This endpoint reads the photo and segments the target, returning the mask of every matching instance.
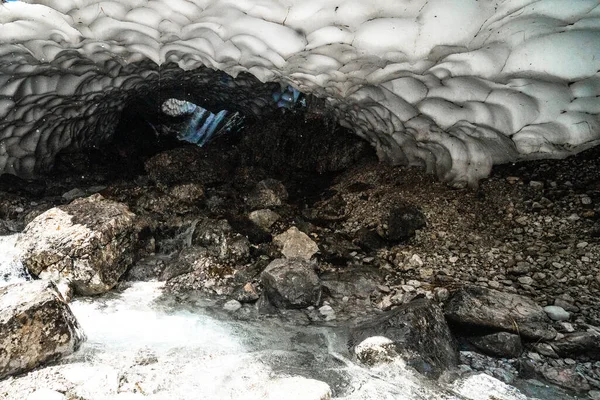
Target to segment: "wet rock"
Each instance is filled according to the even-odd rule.
[[[274,237],[273,242],[282,248],[281,253],[287,258],[300,258],[306,260],[310,260],[313,255],[319,251],[317,244],[307,235],[299,230],[295,227],[291,227],[285,232]]]
[[[68,202],[69,202],[77,198],[84,197],[86,196],[86,192],[78,188],[75,188],[63,194],[62,197]]]
[[[50,209],[37,217],[28,225],[19,237],[16,244],[24,266],[34,275],[55,281],[68,280],[72,285],[76,294],[92,295],[106,292],[115,286],[121,276],[134,261],[139,229],[135,226],[135,216],[124,204],[104,199],[101,195],[97,194],[83,199],[78,199],[69,204]]]
[[[332,321],[336,319],[335,311],[334,310],[330,305],[326,304],[324,305],[318,309],[319,313],[325,320],[326,321]]]
[[[262,209],[254,211],[249,214],[249,219],[260,228],[265,230],[269,230],[271,226],[281,218],[281,216],[275,212],[268,209]]]
[[[167,281],[179,276],[186,274],[194,270],[198,262],[209,257],[208,250],[203,247],[186,247],[180,251],[175,260],[166,262],[159,279],[162,280]]]
[[[555,306],[547,306],[543,308],[549,318],[555,321],[565,321],[569,320],[570,316],[570,314],[561,307]]]
[[[192,244],[209,248],[216,254],[220,253],[228,237],[232,231],[232,228],[226,219],[218,219],[204,218],[197,221],[193,231]]]
[[[315,306],[320,303],[322,288],[321,281],[315,272],[312,264],[302,259],[277,259],[270,263],[261,275],[261,281],[266,295],[269,301],[278,308],[304,308],[312,305]]]
[[[545,341],[554,339],[557,333],[551,325],[548,317],[541,307],[528,298],[518,295],[472,285],[457,290],[446,304],[444,310],[446,318],[455,325],[469,329],[476,328],[500,330],[518,334],[527,340],[536,341],[540,340]]]
[[[234,312],[238,310],[242,307],[242,304],[238,301],[234,299],[228,301],[223,305],[223,309],[227,311]]]
[[[518,357],[522,352],[522,344],[519,335],[506,332],[499,332],[486,335],[474,337],[469,337],[468,340],[471,344],[484,353],[495,357],[512,358]]]
[[[386,363],[391,361],[400,355],[396,352],[396,344],[391,340],[385,337],[379,336],[367,338],[354,347],[354,352],[358,360],[365,365],[373,366],[380,363]]]
[[[582,375],[578,373],[574,367],[557,367],[545,365],[540,368],[540,371],[544,378],[550,382],[564,388],[578,392],[582,392],[590,390],[591,388],[587,381]]]
[[[246,204],[252,209],[261,209],[280,206],[288,199],[288,193],[284,185],[280,181],[273,179],[267,179],[259,182],[255,187],[246,200]]]
[[[425,227],[427,222],[425,216],[417,207],[408,205],[410,206],[402,206],[393,208],[382,220],[379,228],[381,236],[392,242],[398,242],[406,240],[414,236],[416,231]]]
[[[259,299],[259,295],[256,290],[256,289],[252,283],[248,282],[243,286],[239,288],[235,291],[233,295],[238,302],[243,303],[249,303],[254,302]]]
[[[576,358],[580,356],[585,356],[590,359],[600,361],[600,333],[591,330],[587,332],[578,332],[565,335],[562,339],[552,342],[551,345],[554,350],[560,357],[567,358]]]
[[[372,320],[351,328],[349,342],[350,346],[354,347],[368,337],[379,336],[390,339],[394,344],[397,352],[410,365],[425,375],[435,378],[439,377],[445,370],[455,367],[458,360],[458,353],[455,341],[444,318],[442,310],[435,304],[426,299],[421,298],[401,306]]]
[[[330,400],[332,397],[332,392],[329,386],[324,382],[312,379],[308,379],[303,377],[289,377],[287,378],[281,378],[268,382],[265,389],[266,392],[265,400],[279,400],[283,399],[290,400]]]
[[[69,307],[63,300],[53,284],[47,281],[39,280],[11,285],[0,288],[0,378],[10,375],[30,370],[46,362],[53,361],[70,354],[77,350],[85,338],[84,334]]]
[[[515,388],[506,384],[499,380],[486,374],[480,374],[472,375],[459,379],[452,384],[455,391],[466,398],[475,400],[490,400],[494,399],[503,400],[527,400],[528,397]]]

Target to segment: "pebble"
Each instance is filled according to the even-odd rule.
[[[592,204],[592,199],[588,196],[585,196],[581,197],[581,203],[584,205],[588,205]]]
[[[529,186],[535,189],[542,189],[544,187],[544,183],[539,181],[530,181]]]
[[[545,309],[544,310],[549,317],[551,319],[555,321],[565,321],[569,319],[570,317],[570,313],[565,310],[561,307],[555,306],[547,306],[543,308]]]
[[[238,301],[234,299],[231,299],[224,304],[223,309],[226,309],[224,310],[234,312],[238,310],[242,307],[242,304]]]
[[[521,284],[526,285],[530,285],[535,281],[530,277],[519,277],[518,280]]]

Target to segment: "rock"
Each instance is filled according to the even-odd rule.
[[[46,388],[42,388],[44,389],[39,389],[32,393],[27,397],[27,400],[66,400],[66,397],[62,393]]]
[[[228,301],[224,304],[223,309],[227,311],[234,312],[238,310],[242,307],[242,304],[238,301],[234,299]]]
[[[559,358],[559,357],[554,350],[552,346],[548,343],[537,343],[533,345],[533,349],[538,353],[547,357],[555,358]]]
[[[394,208],[385,216],[381,222],[380,227],[381,232],[379,232],[381,236],[392,242],[398,242],[406,240],[414,236],[416,231],[426,226],[427,221],[423,213],[416,206],[403,206]]]
[[[545,365],[540,368],[540,371],[544,378],[550,382],[561,387],[577,392],[582,392],[590,390],[590,386],[584,377],[576,371],[575,367],[556,367]]]
[[[282,248],[281,253],[287,258],[300,258],[306,260],[310,260],[313,255],[319,251],[317,244],[307,235],[299,230],[295,227],[291,227],[285,232],[274,237],[273,242]]]
[[[169,193],[170,196],[184,203],[192,204],[196,203],[200,201],[204,198],[204,189],[203,185],[196,183],[188,183],[176,185],[170,188]]]
[[[23,264],[33,275],[55,281],[66,280],[70,281],[76,294],[91,295],[103,293],[114,287],[121,276],[135,260],[135,254],[138,237],[138,229],[135,224],[135,215],[129,211],[128,207],[124,204],[104,199],[99,193],[86,198],[75,200],[69,204],[53,208],[43,213],[30,222],[19,237],[16,244]]]
[[[265,230],[269,230],[270,227],[282,217],[275,212],[268,209],[261,209],[251,212],[249,215],[249,219],[255,224],[259,227]]]
[[[208,248],[215,255],[219,254],[226,241],[228,236],[232,233],[232,227],[226,219],[220,219],[202,218],[196,222],[195,226],[193,229],[192,244]]]
[[[565,321],[569,319],[570,318],[570,314],[561,307],[555,306],[547,306],[543,308],[545,309],[544,310],[549,317],[551,319],[555,321]]]
[[[410,365],[426,376],[437,378],[446,370],[456,366],[458,359],[457,347],[440,307],[426,299],[421,298],[387,312],[376,318],[351,328],[350,333],[349,346],[354,347],[367,338],[376,336],[385,337],[394,343],[396,352]]]
[[[594,390],[592,390],[588,392],[588,396],[589,396],[591,400],[600,400],[600,391]]]
[[[266,179],[258,183],[254,189],[248,196],[245,203],[253,210],[280,206],[287,200],[288,196],[286,188],[280,181],[273,179]]]
[[[377,250],[385,246],[385,242],[381,236],[375,231],[367,228],[361,228],[356,232],[356,236],[355,243],[359,246],[366,251],[372,251]]]
[[[279,400],[283,399],[290,400],[330,400],[332,397],[332,392],[329,385],[321,381],[297,376],[293,377],[281,378],[268,382],[265,389],[266,395],[260,399],[271,400]]]
[[[465,378],[461,378],[455,381],[452,385],[456,393],[463,396],[467,399],[474,400],[527,400],[528,397],[515,388],[506,384],[501,381],[486,374],[480,373],[481,374],[470,375]]]
[[[373,366],[380,363],[386,363],[391,361],[395,358],[399,356],[397,352],[395,343],[386,337],[378,336],[367,338],[354,347],[354,352],[358,360],[362,363],[369,366]]]
[[[551,345],[554,350],[560,357],[567,358],[576,358],[580,356],[585,356],[590,359],[600,361],[600,333],[591,330],[587,332],[580,332],[565,334],[562,339],[552,342]]]
[[[65,200],[69,202],[77,198],[84,197],[86,196],[86,192],[78,188],[75,188],[63,194],[62,196]]]
[[[522,296],[476,286],[470,285],[457,290],[446,304],[444,310],[446,318],[452,323],[471,330],[475,328],[501,330],[521,335],[524,339],[534,341],[546,341],[554,339],[557,333],[551,325],[548,317],[542,308],[531,300]]]
[[[252,283],[248,282],[242,287],[235,291],[233,295],[238,302],[243,303],[250,303],[255,301],[259,299],[259,295],[256,290]]]
[[[261,274],[261,281],[268,299],[275,306],[281,308],[304,308],[312,305],[316,306],[320,303],[322,288],[321,282],[314,270],[313,265],[301,259],[278,259],[271,262]]]
[[[579,307],[576,306],[570,302],[563,299],[557,298],[554,303],[554,305],[558,307],[562,307],[565,311],[572,312],[579,312]]]
[[[360,247],[356,246],[343,235],[335,232],[334,234],[325,236],[320,243],[321,256],[320,259],[333,264],[344,265],[350,260],[354,258],[351,255],[352,253],[360,250]]]
[[[324,317],[325,321],[331,321],[336,319],[335,311],[333,309],[330,305],[323,305],[323,306],[319,308],[319,313]]]
[[[544,185],[544,183],[539,181],[530,181],[529,184],[530,187],[534,189],[543,189]]]
[[[469,337],[468,341],[481,351],[486,354],[497,357],[510,358],[517,358],[522,352],[522,344],[519,335],[506,332],[499,332],[486,335],[474,337]]]
[[[0,288],[0,378],[10,375],[30,370],[49,361],[53,361],[76,351],[85,339],[83,332],[67,304],[63,301],[54,284],[47,281],[39,280],[30,282],[13,284]]]

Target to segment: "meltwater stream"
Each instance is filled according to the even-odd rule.
[[[448,390],[415,374],[398,362],[373,368],[366,368],[353,362],[346,346],[347,339],[343,329],[319,326],[303,326],[272,317],[259,316],[251,305],[232,313],[224,311],[218,302],[200,297],[185,301],[163,293],[163,283],[138,281],[102,296],[76,299],[70,305],[88,338],[79,351],[56,364],[44,367],[25,375],[0,381],[0,392],[23,398],[35,389],[46,387],[73,394],[87,400],[122,399],[152,399],[169,400],[222,399],[319,400],[324,386],[306,378],[328,383],[334,398],[362,400],[434,400],[457,399],[488,400],[492,394],[499,400],[526,400],[525,396],[507,386],[498,391],[496,383],[486,381],[485,375],[463,386],[455,385],[453,390]],[[28,279],[20,264],[14,260],[14,236],[0,237],[0,280],[4,284]]]

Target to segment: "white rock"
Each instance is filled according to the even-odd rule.
[[[569,319],[570,317],[570,313],[565,310],[561,307],[555,306],[547,306],[543,309],[550,318],[551,319],[555,321],[565,321]]]
[[[456,392],[470,400],[488,400],[492,399],[499,400],[527,400],[527,396],[523,394],[517,389],[504,383],[497,379],[485,374],[479,374],[459,379],[452,384],[453,387]]]
[[[238,301],[234,299],[231,299],[224,304],[223,309],[227,310],[228,311],[234,312],[238,310],[242,307],[242,304]]]
[[[307,235],[299,230],[295,227],[291,227],[285,232],[274,237],[273,242],[282,247],[281,253],[287,258],[299,258],[307,260],[311,259],[313,255],[319,251],[317,244]]]

